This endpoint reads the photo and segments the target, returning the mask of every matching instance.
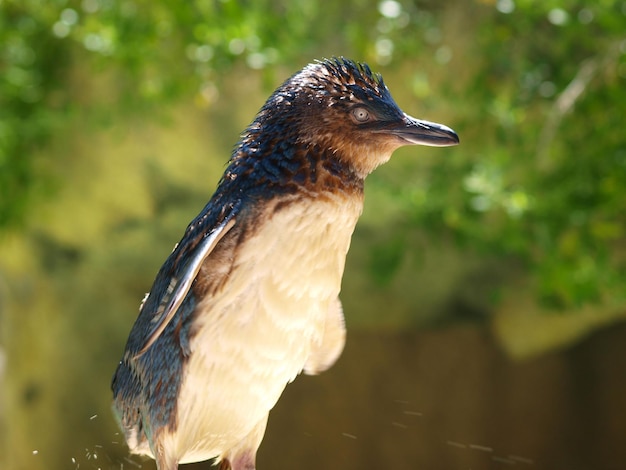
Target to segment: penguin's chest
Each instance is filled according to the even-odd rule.
[[[195,317],[190,356],[186,369],[178,405],[178,424],[193,422],[192,429],[206,441],[212,436],[213,443],[205,442],[204,448],[209,454],[218,452],[241,439],[256,423],[265,418],[277,401],[285,386],[301,372],[314,345],[320,343],[328,311],[339,294],[346,256],[352,234],[361,209],[360,202],[328,199],[321,201],[297,202],[277,211],[270,207],[263,220],[233,251],[232,267],[221,289],[198,305]]]

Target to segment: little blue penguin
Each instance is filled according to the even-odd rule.
[[[341,57],[310,63],[276,89],[241,136],[213,196],[190,225],[157,274],[149,294],[143,300],[112,382],[114,411],[131,452],[155,458],[159,470],[176,470],[179,464],[215,459],[221,470],[254,470],[269,413],[285,388],[299,373],[316,374],[331,367],[343,350],[346,332],[339,295],[345,262],[355,225],[362,211],[364,180],[375,168],[389,160],[393,150],[406,145],[449,146],[460,143],[456,132],[443,125],[413,118],[400,110],[381,78],[365,65]]]

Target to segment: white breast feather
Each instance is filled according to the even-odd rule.
[[[338,197],[334,200],[317,200],[294,203],[272,215],[237,253],[233,269],[224,289],[213,298],[206,299],[197,307],[205,313],[198,316],[199,327],[191,343],[192,352],[183,381],[178,402],[178,432],[168,438],[175,441],[181,463],[211,458],[218,455],[243,438],[258,421],[264,418],[277,401],[285,386],[301,372],[311,352],[313,344],[321,341],[327,312],[339,293],[346,255],[354,228],[362,207],[360,197],[354,200]]]

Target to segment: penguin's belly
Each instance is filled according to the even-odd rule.
[[[191,342],[191,355],[187,363],[177,405],[177,426],[176,439],[181,463],[205,460],[219,455],[243,439],[257,423],[265,419],[278,400],[285,386],[301,372],[314,344],[320,344],[328,312],[339,293],[346,255],[353,230],[360,212],[360,204],[340,204],[335,200],[293,203],[277,212],[268,209],[265,219],[235,250],[233,267],[224,285],[214,296],[204,299],[197,307]]]

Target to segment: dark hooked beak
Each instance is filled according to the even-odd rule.
[[[405,113],[403,118],[397,127],[390,129],[391,134],[400,138],[408,144],[443,147],[446,146],[451,146],[459,144],[459,137],[452,129],[444,125],[423,120],[416,119],[406,114]]]

